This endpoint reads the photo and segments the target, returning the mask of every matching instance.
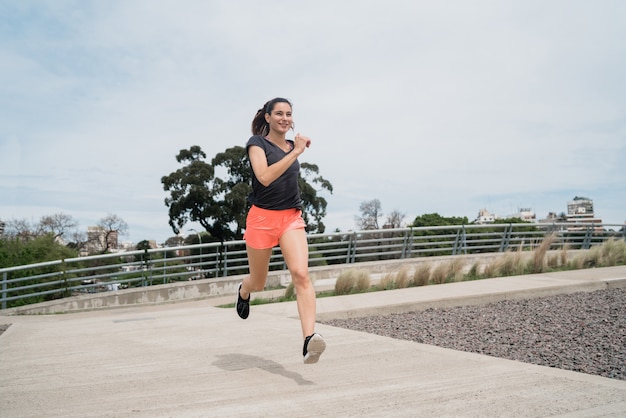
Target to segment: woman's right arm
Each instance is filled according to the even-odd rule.
[[[273,164],[268,166],[267,162],[267,158],[263,149],[256,145],[250,145],[248,149],[248,153],[253,172],[255,176],[262,185],[266,187],[268,186],[277,179],[294,163],[297,158],[304,150],[295,148],[280,160]]]

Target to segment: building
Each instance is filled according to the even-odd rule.
[[[1,219],[0,221],[0,236],[2,236],[4,234],[5,224]]]
[[[530,208],[519,208],[517,213],[508,216],[508,218],[518,218],[526,222],[535,222],[537,221],[535,212]]]
[[[579,223],[590,224],[588,223],[597,224],[602,224],[602,220],[595,217],[593,201],[589,198],[576,196],[572,201],[568,202],[566,220],[569,223],[581,224]],[[601,231],[603,230],[601,226],[597,226],[596,230]],[[582,228],[573,227],[567,229],[571,230],[580,229]]]
[[[474,221],[475,224],[491,224],[495,222],[496,216],[495,215],[490,213],[487,209],[480,209],[477,217]]]

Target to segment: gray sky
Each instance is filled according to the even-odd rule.
[[[83,230],[111,212],[129,224],[128,242],[154,238],[159,243],[172,236],[160,178],[181,167],[174,159],[179,150],[199,144],[210,158],[230,147],[245,144],[254,112],[267,100],[279,95],[293,101],[296,130],[313,138],[312,146],[299,160],[319,165],[320,173],[335,186],[328,200],[327,231],[354,229],[361,202],[378,198],[384,214],[397,210],[406,214],[406,223],[425,213],[474,218],[482,207],[503,217],[523,207],[533,208],[541,219],[549,212],[566,212],[567,202],[580,195],[594,199],[596,215],[608,223],[626,222],[626,1],[531,0],[507,1],[268,1],[158,1],[22,0],[0,2],[0,219],[38,219],[62,211],[75,217]]]

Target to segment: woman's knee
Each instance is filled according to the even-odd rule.
[[[310,280],[307,268],[300,268],[298,269],[293,269],[290,271],[292,279],[294,286],[298,287],[302,286],[306,286],[310,284]]]

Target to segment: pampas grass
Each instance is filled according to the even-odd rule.
[[[554,242],[556,238],[554,234],[545,237],[539,246],[533,251],[532,255],[532,259],[529,267],[531,273],[541,273],[545,271],[546,261],[546,254],[549,249]]]
[[[371,284],[371,280],[369,274],[366,270],[358,269],[352,269],[341,272],[335,283],[335,293],[338,295],[343,295],[362,292],[368,290]]]
[[[415,269],[413,273],[412,280],[412,284],[415,286],[424,286],[429,284],[431,275],[431,265],[425,262],[419,264]]]

